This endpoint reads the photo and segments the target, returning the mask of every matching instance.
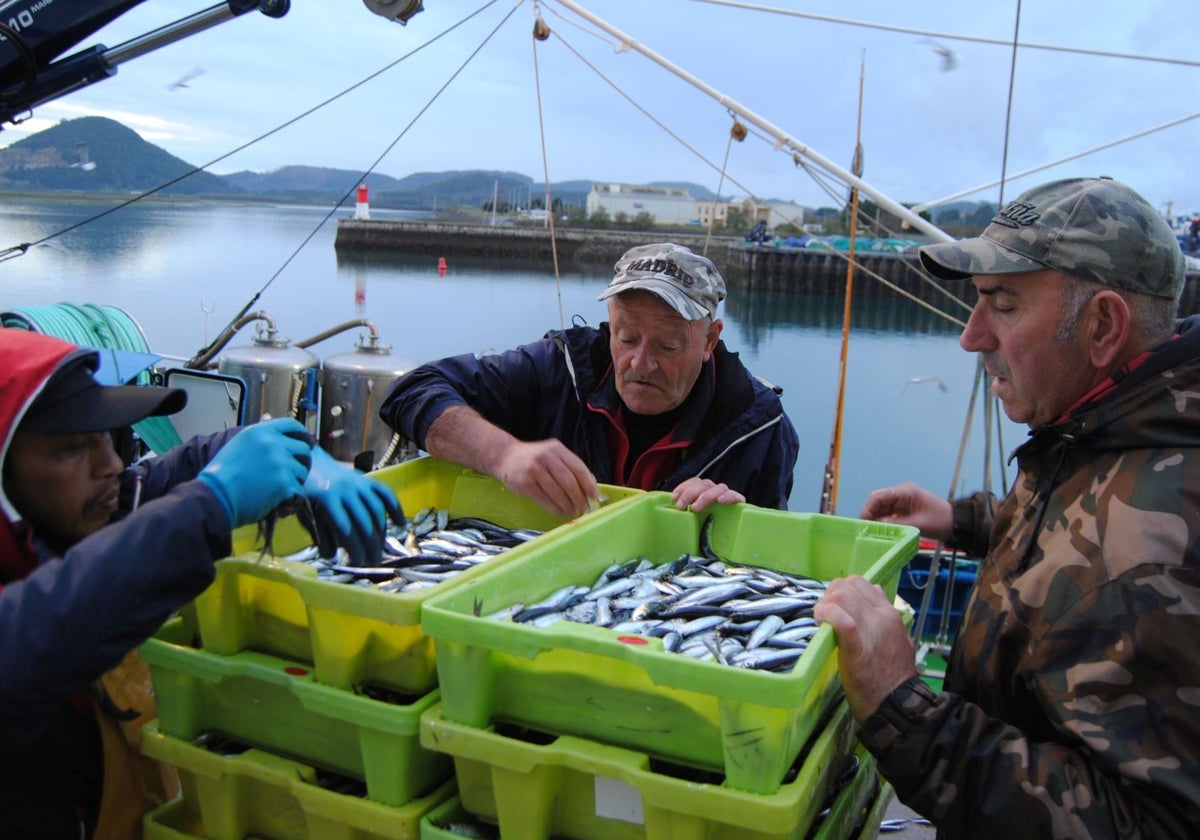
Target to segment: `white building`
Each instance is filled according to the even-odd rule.
[[[686,224],[696,219],[696,202],[688,190],[679,188],[655,187],[607,183],[594,183],[586,201],[586,209],[589,216],[602,206],[610,218],[614,218],[622,212],[631,219],[644,212],[649,213],[657,224]]]

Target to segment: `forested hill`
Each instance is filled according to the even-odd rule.
[[[100,117],[83,117],[60,123],[0,150],[0,188],[11,190],[103,192],[143,192],[182,176],[194,167],[143,139],[136,132],[113,120]],[[236,193],[236,189],[215,175],[199,172],[165,189],[163,194],[184,195],[222,195]]]
[[[86,117],[65,121],[0,150],[0,191],[125,193],[144,192],[188,173],[194,166],[147,142],[123,124],[103,117]],[[418,172],[399,178],[373,172],[366,178],[372,206],[417,209],[490,206],[494,195],[500,208],[543,206],[546,185],[518,172],[474,169],[437,172]],[[287,164],[267,172],[244,171],[226,175],[198,172],[161,191],[168,195],[247,197],[328,204],[339,201],[355,202],[354,191],[363,175],[353,170]],[[593,181],[575,180],[550,184],[553,198],[571,206],[583,206]],[[710,200],[715,194],[699,184],[657,183],[650,186],[687,188],[694,198]]]

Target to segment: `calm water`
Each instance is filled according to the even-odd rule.
[[[144,204],[115,213],[0,265],[0,309],[65,302],[118,305],[140,322],[153,352],[187,358],[203,346],[275,275],[253,308],[269,313],[284,336],[298,342],[348,320],[368,318],[395,353],[420,361],[457,353],[501,350],[530,340],[574,317],[597,323],[605,314],[596,298],[609,280],[609,271],[564,273],[557,285],[552,271],[460,264],[447,252],[448,272],[440,279],[432,263],[339,260],[333,248],[335,229],[332,219],[301,248],[327,211],[310,207]],[[975,380],[975,358],[957,347],[957,331],[908,301],[891,298],[856,302],[847,365],[838,513],[856,516],[867,494],[876,487],[911,479],[941,494],[949,492]],[[784,388],[783,401],[800,435],[801,449],[790,506],[794,510],[816,510],[833,429],[841,349],[842,301],[794,296],[734,294],[724,306],[724,339],[755,373]],[[0,249],[35,240],[94,215],[109,205],[59,201],[5,200],[0,204]],[[984,483],[984,420],[976,408],[957,492],[978,489]],[[322,357],[352,351],[359,330],[348,330],[308,349]],[[1025,429],[1002,421],[1002,448],[1009,451],[1024,438]],[[230,346],[249,345],[254,327],[247,327]],[[1000,459],[993,448],[993,483],[998,486]],[[931,381],[909,382],[916,377],[937,377],[946,390]]]

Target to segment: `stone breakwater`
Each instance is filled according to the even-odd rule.
[[[707,236],[702,232],[583,230],[557,227],[553,245],[548,227],[504,225],[466,225],[447,222],[340,219],[334,243],[339,260],[400,261],[445,258],[451,262],[487,263],[497,261],[551,269],[556,256],[560,266],[576,265],[608,270],[629,247],[667,240],[707,255],[720,268],[731,290],[814,296],[841,296],[847,282],[845,257],[817,249],[767,247],[745,242],[741,236]],[[975,295],[970,280],[929,282],[919,270],[915,250],[898,253],[858,253],[854,287],[854,297],[912,297],[944,308],[948,295],[971,302]],[[1178,313],[1185,315],[1200,311],[1200,273],[1188,270]]]
[[[334,247],[340,255],[489,259],[510,259],[552,265],[556,250],[559,262],[611,265],[629,248],[655,241],[672,241],[698,252],[704,252],[705,236],[661,231],[612,231],[556,229],[553,249],[549,229],[541,226],[486,226],[431,222],[341,219],[338,224]],[[720,265],[730,243],[739,242],[740,238],[713,236],[709,241],[708,254],[720,256],[715,260]]]

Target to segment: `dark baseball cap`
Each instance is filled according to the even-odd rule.
[[[924,246],[918,250],[922,264],[934,276],[946,279],[1036,271],[1048,268],[1124,290],[1175,299],[1183,289],[1185,261],[1177,239],[1160,213],[1129,187],[1107,177],[1058,180],[1032,188],[1001,209],[980,236],[949,243]]]
[[[672,243],[656,243],[630,248],[614,265],[614,277],[607,289],[599,297],[599,301],[635,289],[650,291],[662,299],[685,320],[694,321],[706,316],[715,317],[718,305],[726,296],[725,282],[712,261],[682,246]]]
[[[187,393],[180,389],[151,386],[125,385],[108,386],[99,384],[93,374],[100,364],[97,351],[82,348],[66,355],[51,375],[19,424],[19,430],[55,434],[74,434],[116,430],[130,426],[150,416],[164,416],[179,412],[187,403]]]

